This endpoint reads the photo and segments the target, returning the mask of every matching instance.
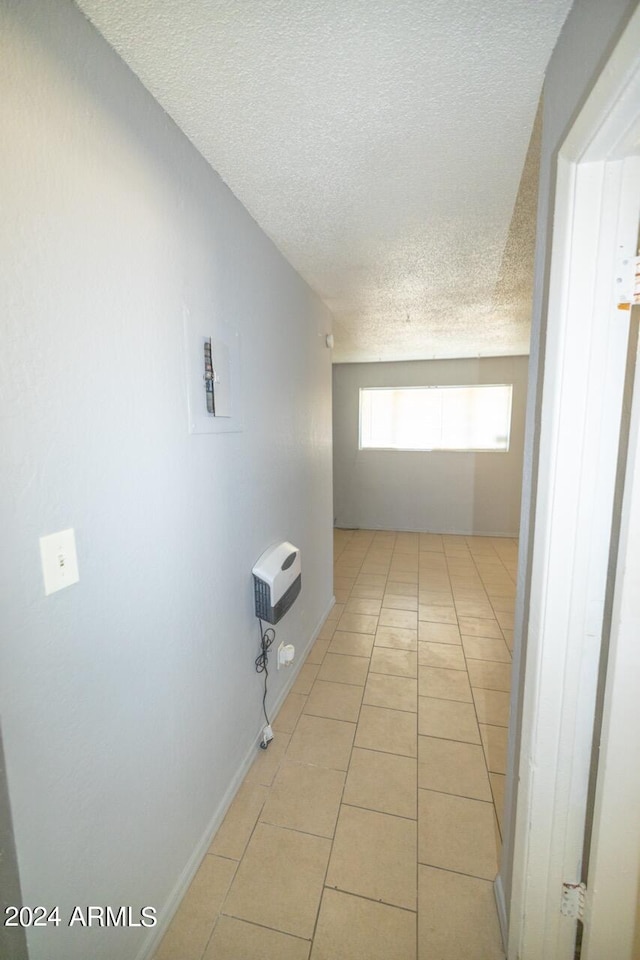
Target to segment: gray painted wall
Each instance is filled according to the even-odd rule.
[[[0,730],[0,908],[2,920],[7,919],[7,909],[22,904],[22,899],[11,812],[2,738]],[[27,960],[27,951],[25,929],[19,926],[10,926],[0,923],[0,956],[5,960]]]
[[[2,249],[0,385],[2,412],[2,502],[0,698],[8,780],[24,902],[31,905],[141,905],[175,904],[256,746],[261,725],[261,679],[254,670],[259,628],[252,611],[251,565],[268,545],[286,538],[302,548],[303,594],[278,628],[278,638],[296,644],[300,660],[332,600],[331,407],[330,354],[321,335],[330,330],[330,315],[207,164],[76,8],[65,0],[0,0]],[[241,333],[244,432],[189,436],[182,326],[185,312],[224,319]],[[61,927],[28,933],[31,960],[129,960],[144,950],[146,932]],[[45,598],[39,561],[39,536],[74,526],[81,570],[79,583]],[[292,673],[272,672],[270,703],[280,697]]]
[[[629,18],[638,5],[637,0],[576,0],[564,25],[547,69],[543,92],[543,112],[537,232],[529,382],[524,452],[522,509],[520,528],[519,578],[514,637],[513,698],[509,742],[509,763],[513,775],[507,778],[505,801],[505,831],[498,897],[507,918],[511,899],[513,834],[515,823],[515,794],[518,776],[517,761],[520,739],[520,705],[526,657],[526,640],[529,611],[529,590],[537,479],[538,449],[543,380],[552,232],[557,153]]]
[[[501,357],[495,358],[334,365],[333,377],[334,471],[334,519],[338,527],[411,530],[453,533],[516,536],[518,532],[528,357]],[[359,388],[369,386],[411,386],[441,384],[467,385],[476,383],[513,383],[511,442],[509,453],[362,451],[358,449],[359,411]]]

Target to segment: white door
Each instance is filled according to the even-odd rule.
[[[521,744],[512,861],[513,877],[508,944],[508,960],[574,960],[578,919],[572,909],[562,909],[563,885],[582,881],[594,723],[597,713],[601,642],[611,572],[609,566],[613,516],[620,505],[616,502],[618,450],[631,311],[618,310],[618,292],[627,282],[622,263],[635,255],[640,207],[640,10],[634,14],[560,151],[557,177],[535,523],[531,569],[530,608],[521,714]],[[612,940],[610,927],[625,924],[627,938],[638,936],[628,906],[637,902],[640,817],[637,806],[639,754],[624,756],[623,728],[633,713],[634,736],[640,728],[637,662],[640,634],[638,617],[640,537],[621,536],[620,549],[626,551],[619,566],[598,780],[582,959],[588,960],[639,960]],[[639,482],[636,471],[628,482],[624,521],[629,531],[634,520],[634,491]],[[625,843],[628,860],[622,872],[615,864]],[[636,450],[633,446],[628,468],[636,470]],[[610,810],[616,808],[617,823],[612,825]]]
[[[602,659],[602,685],[596,728],[594,757],[595,795],[587,844],[590,849],[587,863],[582,867],[587,883],[581,960],[600,960],[605,957],[627,960],[640,959],[640,363],[638,329],[640,322],[640,306],[636,306],[631,321],[627,390],[618,476],[618,502],[620,509],[615,526],[611,557],[611,592],[607,619],[608,651]]]

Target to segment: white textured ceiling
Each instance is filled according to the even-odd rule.
[[[537,158],[535,136],[525,163],[546,65],[571,0],[79,0],[79,5],[219,174],[296,268],[334,312],[335,361],[523,354],[528,352]]]

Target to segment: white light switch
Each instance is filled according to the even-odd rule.
[[[46,596],[79,581],[79,575],[74,533],[73,527],[50,535],[40,537],[40,549],[45,591]]]

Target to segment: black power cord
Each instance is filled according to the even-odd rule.
[[[261,636],[261,651],[255,661],[256,673],[264,673],[263,713],[266,721],[266,725],[270,727],[270,721],[266,709],[266,705],[268,674],[268,652],[276,637],[275,629],[269,627],[265,629],[260,618],[258,618]],[[261,749],[267,749],[269,740],[263,740],[260,744]]]

